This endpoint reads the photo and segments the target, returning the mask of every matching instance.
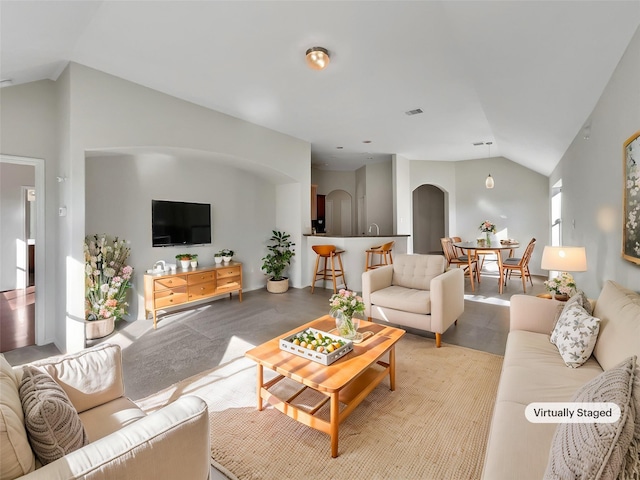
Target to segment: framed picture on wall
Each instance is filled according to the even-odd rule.
[[[624,163],[623,168],[624,181],[623,192],[623,209],[624,213],[623,222],[623,237],[622,254],[625,259],[640,265],[640,130],[625,141],[623,149],[623,159]]]

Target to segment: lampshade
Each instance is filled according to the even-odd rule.
[[[541,268],[547,270],[551,270],[565,272],[581,272],[587,270],[586,251],[584,247],[560,246],[545,246],[542,257]]]
[[[494,180],[490,174],[489,174],[485,181],[485,185],[487,189],[491,189],[494,188]]]
[[[322,47],[311,47],[306,52],[306,57],[307,65],[311,68],[317,70],[322,70],[327,67],[330,62],[330,58],[328,50]]]

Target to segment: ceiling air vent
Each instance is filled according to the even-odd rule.
[[[406,115],[411,116],[418,114],[419,114],[423,113],[423,110],[419,108],[411,110],[405,112]]]

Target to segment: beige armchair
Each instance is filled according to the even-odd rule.
[[[158,479],[208,479],[210,472],[210,446],[208,412],[206,403],[198,397],[186,396],[148,416],[124,395],[121,354],[120,346],[104,344],[75,354],[59,356],[30,364],[47,373],[64,391],[78,413],[86,434],[88,444],[44,465],[40,464],[31,448],[25,428],[19,388],[23,374],[23,367],[11,367],[4,357],[0,354],[0,405],[2,412],[0,416],[1,479]]]
[[[394,264],[367,271],[362,274],[363,298],[365,305],[365,315],[371,320],[390,323],[435,333],[437,347],[441,346],[441,336],[458,318],[464,312],[464,275],[462,269],[455,268],[447,271],[447,262],[444,256],[438,255],[412,255],[404,254],[395,256]]]

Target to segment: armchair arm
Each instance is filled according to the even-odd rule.
[[[393,275],[393,265],[386,266],[367,271],[362,274],[362,293],[363,301],[365,304],[365,314],[369,316],[371,301],[371,294],[376,291],[391,286]]]
[[[430,283],[431,299],[431,329],[436,333],[444,333],[451,324],[453,324],[464,311],[464,275],[463,270],[459,268],[448,270],[432,279]]]
[[[207,404],[201,399],[194,396],[186,396],[144,418],[38,469],[22,478],[26,480],[52,480],[87,479],[91,480],[160,478],[180,480],[185,479],[204,480],[209,477],[211,455]]]
[[[76,409],[80,413],[89,409],[103,404],[120,397],[124,396],[124,384],[122,370],[122,357],[120,345],[102,344],[92,348],[83,350],[76,353],[52,357],[31,364],[47,372],[63,389]]]
[[[517,330],[523,330],[538,333],[550,334],[553,327],[553,323],[559,308],[563,308],[564,304],[554,299],[541,298],[533,296],[520,294],[516,294],[511,297],[510,302],[510,331]]]

